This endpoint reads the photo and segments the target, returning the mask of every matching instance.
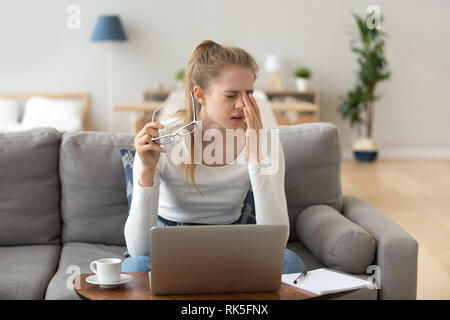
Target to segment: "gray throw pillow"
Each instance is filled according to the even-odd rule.
[[[60,181],[58,171],[59,149],[61,141],[61,135],[55,128],[43,128],[0,133],[0,246],[36,245],[41,244],[59,244],[61,231],[60,192]],[[0,263],[3,262],[0,253]]]
[[[296,221],[296,231],[298,236],[308,249],[328,267],[334,269],[345,272],[355,274],[366,273],[367,267],[373,263],[375,257],[376,243],[375,239],[366,231],[359,226],[352,222],[332,207],[325,205],[315,205],[309,207],[301,212]]]

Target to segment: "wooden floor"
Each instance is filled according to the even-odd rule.
[[[400,225],[419,242],[418,281],[417,299],[450,299],[450,160],[378,160],[374,163],[359,163],[353,160],[344,159],[342,163],[342,186],[344,195],[356,195],[380,209]]]

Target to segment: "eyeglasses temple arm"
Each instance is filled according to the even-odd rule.
[[[196,116],[195,106],[195,102],[194,97],[192,91],[190,91],[191,98],[192,98],[193,114],[193,120],[196,122],[197,121]]]
[[[160,106],[156,109],[153,111],[152,116],[152,122],[154,122],[154,117],[157,112],[164,106],[162,105]]]

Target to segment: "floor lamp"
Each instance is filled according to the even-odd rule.
[[[106,76],[107,98],[107,109],[108,131],[113,131],[113,115],[112,111],[113,97],[113,62],[112,49],[113,41],[126,41],[127,39],[126,35],[121,23],[119,15],[101,15],[98,19],[91,38],[91,41],[106,41]]]

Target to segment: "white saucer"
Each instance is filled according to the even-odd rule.
[[[119,282],[103,283],[99,282],[97,276],[98,275],[92,275],[86,278],[85,281],[92,284],[96,284],[102,286],[100,287],[105,287],[109,288],[121,285],[126,283],[132,280],[133,278],[131,275],[122,273],[120,276],[120,280]]]

